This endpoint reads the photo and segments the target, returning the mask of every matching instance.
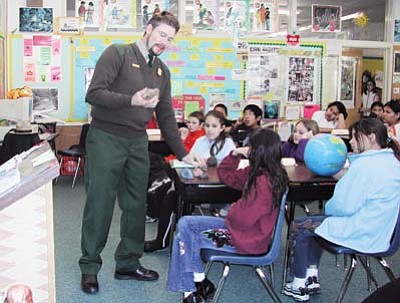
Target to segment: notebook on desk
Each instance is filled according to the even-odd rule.
[[[173,159],[175,160],[170,161],[171,168],[175,169],[186,168],[194,168],[194,166],[185,162],[177,160],[178,159]]]

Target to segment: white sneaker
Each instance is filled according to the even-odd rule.
[[[308,289],[310,295],[317,294],[318,294],[321,292],[320,283],[317,277],[316,276],[308,277],[305,284],[307,289]]]
[[[299,287],[301,288],[292,288],[292,283],[286,283],[284,287],[283,292],[284,294],[293,298],[297,301],[304,302],[309,301],[310,297],[307,288]]]

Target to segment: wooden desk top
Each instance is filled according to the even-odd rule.
[[[315,174],[308,169],[304,163],[299,163],[295,166],[286,166],[285,168],[288,175],[291,183],[317,183],[332,182],[336,182],[343,176],[347,169],[343,169],[338,173],[333,176],[319,176]]]
[[[185,185],[224,185],[220,180],[217,173],[217,168],[215,167],[210,167],[208,168],[207,169],[207,173],[208,177],[204,179],[199,178],[187,179],[182,177],[181,174],[182,171],[186,169],[174,169],[177,173],[179,180]]]
[[[285,169],[289,177],[290,183],[319,183],[332,182],[336,183],[345,173],[346,169],[341,170],[341,171],[333,176],[329,176],[325,177],[316,175],[307,168],[304,163],[300,163],[295,166],[286,166]],[[218,176],[216,167],[212,167],[207,169],[208,178],[204,179],[197,178],[189,179],[183,178],[181,175],[181,171],[184,169],[175,169],[177,173],[179,180],[185,185],[223,185]]]

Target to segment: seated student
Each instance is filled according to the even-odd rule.
[[[271,240],[279,210],[280,201],[288,183],[288,177],[281,163],[281,141],[278,135],[271,130],[259,128],[252,134],[248,147],[241,147],[234,150],[218,165],[218,174],[222,182],[235,189],[243,191],[243,195],[231,208],[226,219],[204,216],[186,216],[181,218],[178,223],[178,231],[174,239],[166,289],[184,293],[183,303],[204,303],[212,294],[215,289],[212,283],[203,273],[203,264],[200,254],[201,248],[210,248],[242,254],[251,254],[255,255],[265,253]],[[211,239],[205,234],[212,235],[215,228],[227,237],[227,241],[222,242],[216,236]],[[249,158],[250,165],[243,169],[236,169],[242,157]]]
[[[384,107],[383,103],[379,101],[375,101],[377,102],[373,102],[370,109],[370,113],[369,117],[374,118],[376,118],[382,121],[383,121],[383,117]]]
[[[319,133],[319,129],[318,124],[314,120],[306,119],[302,119],[296,123],[295,128],[293,133],[290,137],[289,140],[282,145],[282,157],[290,157],[295,158],[296,161],[304,162],[304,153],[305,147],[309,139],[315,135]]]
[[[229,132],[231,128],[231,126],[237,121],[233,120],[229,120],[228,117],[228,110],[226,106],[224,104],[220,103],[216,105],[215,105],[213,109],[219,111],[224,114],[225,120],[225,132]]]
[[[256,129],[260,127],[260,122],[262,118],[262,110],[258,106],[253,104],[248,104],[243,110],[243,117],[239,118],[234,125],[233,124],[229,133],[236,145],[240,147],[247,146],[251,133]]]
[[[316,121],[318,125],[321,132],[331,132],[332,129],[344,129],[346,128],[345,124],[345,120],[348,114],[345,107],[343,103],[339,101],[335,101],[328,104],[326,111],[317,111],[313,113],[312,120]]]
[[[395,141],[400,142],[400,101],[398,100],[392,100],[386,103],[385,103],[384,107],[383,120],[387,127],[388,134],[391,138],[397,140]]]
[[[208,166],[215,166],[222,161],[222,159],[232,151],[235,147],[234,143],[231,138],[227,138],[224,129],[224,117],[222,113],[212,110],[206,114],[204,126],[205,130],[205,135],[197,139],[190,152],[191,153],[205,158]],[[159,220],[158,225],[157,235],[155,240],[145,242],[144,251],[149,252],[162,249],[169,245],[169,238],[173,212],[177,205],[178,199],[178,195],[175,190],[169,189],[162,201],[157,207]]]
[[[168,174],[170,168],[164,163],[168,163],[172,160],[176,159],[176,155],[170,154],[164,158],[159,154],[165,151],[165,141],[164,145],[160,144],[152,148],[149,152],[150,165],[147,200],[146,222],[155,222],[158,215],[158,206],[164,198],[167,192],[170,188],[172,184],[172,180]],[[180,133],[185,148],[189,153],[197,138],[205,134],[203,126],[204,122],[204,114],[200,111],[196,111],[189,114],[186,126],[179,129]]]
[[[369,119],[362,119],[351,126],[349,130],[351,137],[350,141],[354,154],[350,156],[350,167],[343,177],[339,180],[335,188],[333,196],[326,204],[324,216],[312,216],[295,220],[291,226],[290,244],[292,252],[292,259],[291,270],[295,280],[284,285],[284,293],[298,301],[309,301],[309,296],[320,291],[320,283],[318,279],[318,271],[322,250],[315,239],[316,235],[336,244],[351,248],[360,252],[371,253],[383,251],[389,247],[391,237],[398,217],[400,197],[400,150],[392,140],[388,140],[387,132],[384,125],[377,119],[371,118]]]
[[[186,124],[187,127],[183,127],[179,128],[179,132],[184,145],[185,149],[189,152],[198,138],[205,135],[205,132],[203,127],[205,118],[203,113],[200,111],[195,111],[190,113],[187,119]],[[177,158],[174,154],[169,156],[164,159],[169,163],[172,160]]]

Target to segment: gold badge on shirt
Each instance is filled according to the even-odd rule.
[[[140,68],[141,67],[137,64],[132,63],[132,67],[136,68]]]
[[[160,78],[162,75],[162,70],[163,69],[159,68],[157,70],[157,74]]]

